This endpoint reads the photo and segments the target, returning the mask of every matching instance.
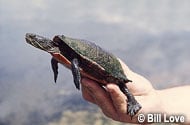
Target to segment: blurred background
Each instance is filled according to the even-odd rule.
[[[80,91],[76,90],[72,80],[72,76],[70,71],[60,65],[57,85],[53,81],[53,73],[51,70],[50,61],[51,57],[49,54],[32,47],[25,42],[25,33],[30,32],[39,34],[51,38],[55,35],[59,34],[63,34],[67,36],[89,40],[94,42],[103,48],[111,52],[120,58],[134,71],[144,76],[151,81],[152,85],[157,89],[164,89],[170,87],[184,85],[189,85],[190,81],[190,8],[190,1],[186,0],[161,0],[157,1],[147,0],[140,1],[120,0],[115,1],[111,0],[98,0],[94,1],[80,0],[0,0],[0,125],[85,125],[121,125],[121,123],[115,122],[103,115],[98,107],[83,100]]]

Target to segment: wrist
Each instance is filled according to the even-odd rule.
[[[143,108],[142,109],[141,113],[145,114],[154,113],[165,113],[165,110],[162,98],[162,95],[159,90],[154,90],[154,89],[150,92],[149,93],[149,94],[144,96],[141,100],[140,98],[140,103],[141,103]],[[142,104],[141,102],[142,100]]]
[[[165,104],[166,106],[164,99],[164,95],[162,90],[156,90],[155,89],[156,93],[157,97],[156,95],[158,102],[158,104],[156,108],[158,109],[157,113],[163,113],[161,114],[165,113],[163,114],[167,113],[166,108]]]

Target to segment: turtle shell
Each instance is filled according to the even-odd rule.
[[[71,62],[74,58],[77,58],[79,62],[79,66],[83,76],[88,77],[99,82],[106,83],[116,83],[116,84],[128,82],[131,81],[127,79],[127,78],[118,59],[112,54],[108,52],[107,52],[100,47],[93,43],[85,40],[70,38],[63,35],[59,35],[54,37],[53,41],[58,45],[60,52],[60,54],[66,58],[67,60]]]

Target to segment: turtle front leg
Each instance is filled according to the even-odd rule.
[[[131,117],[131,120],[133,116],[137,114],[137,113],[142,107],[137,101],[134,96],[130,93],[126,85],[125,84],[124,82],[123,84],[119,84],[119,87],[122,92],[126,95],[128,100],[127,103],[127,115],[128,113]]]
[[[54,80],[56,84],[58,73],[58,61],[56,59],[52,58],[51,61],[51,65],[54,75]]]
[[[74,83],[76,88],[79,90],[80,90],[80,86],[81,80],[80,70],[78,65],[79,63],[78,64],[78,59],[74,58],[71,62],[71,69],[73,76]]]

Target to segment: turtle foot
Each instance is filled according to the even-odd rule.
[[[135,100],[135,102],[129,101],[128,100],[127,107],[127,114],[131,116],[131,118],[135,115],[136,115],[138,111],[142,108],[140,104]]]

